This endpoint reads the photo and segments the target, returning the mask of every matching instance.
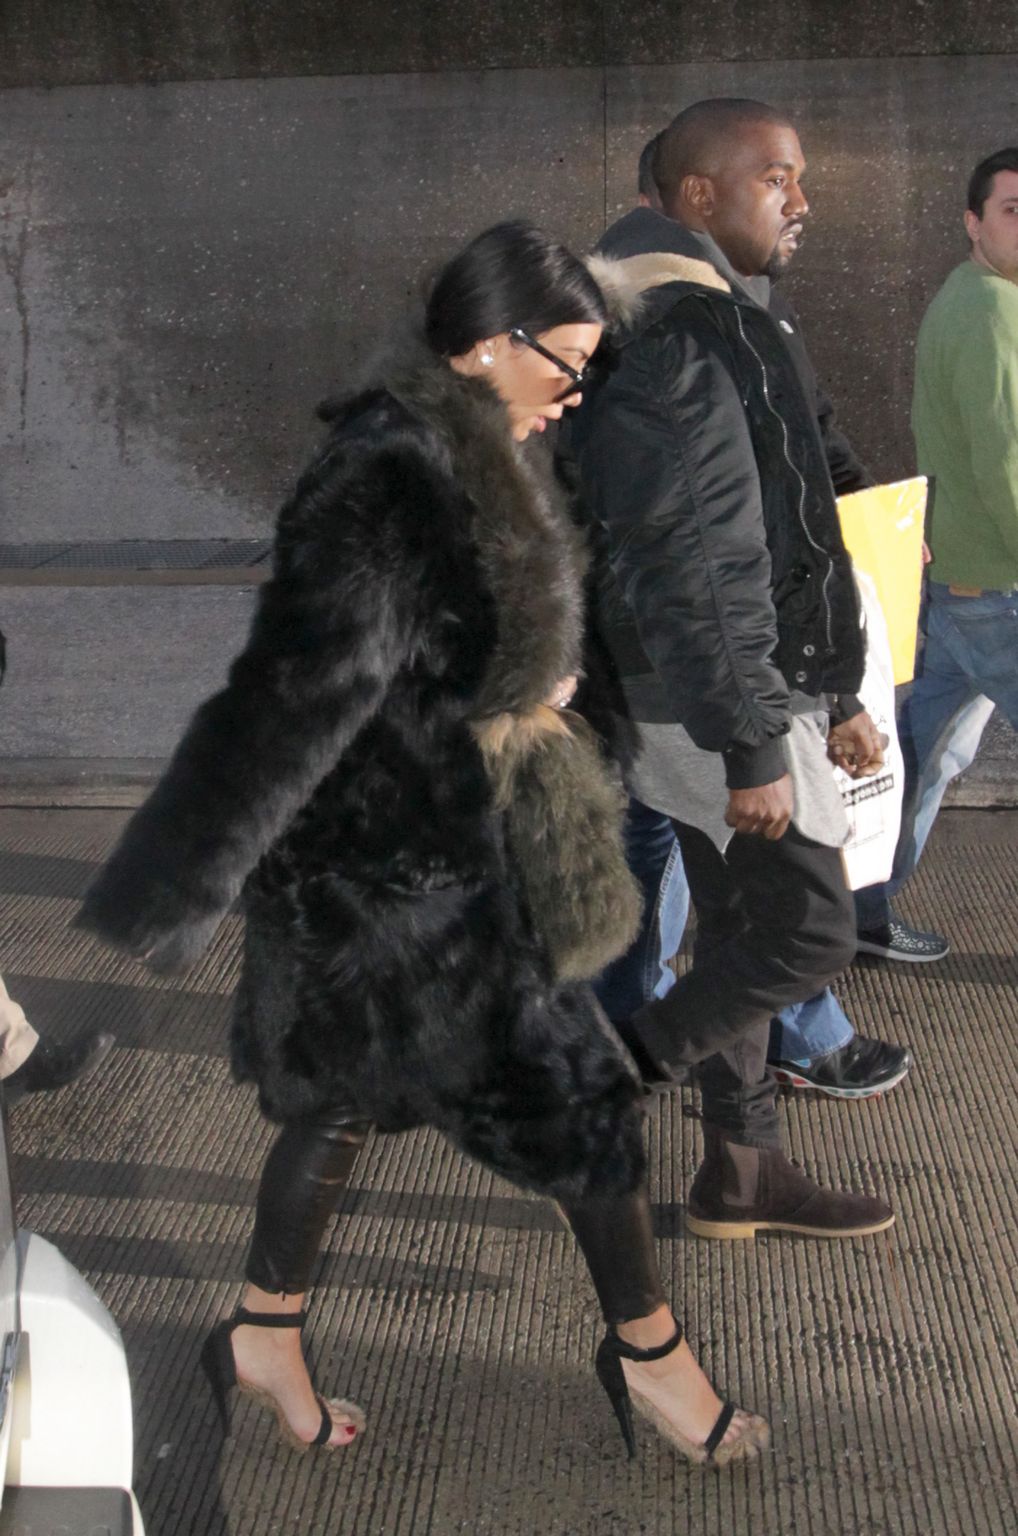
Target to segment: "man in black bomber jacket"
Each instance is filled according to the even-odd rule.
[[[838,850],[848,831],[829,761],[862,775],[880,764],[881,743],[857,697],[865,644],[851,570],[838,523],[831,474],[846,488],[866,478],[845,439],[823,442],[834,426],[817,399],[815,377],[789,318],[755,286],[790,260],[808,207],[798,183],[804,167],[796,133],[780,114],[757,102],[714,101],[687,108],[660,137],[654,162],[664,212],[639,208],[607,232],[594,268],[614,312],[617,366],[591,389],[571,433],[582,501],[598,564],[595,624],[614,662],[639,744],[627,777],[633,795],[673,820],[698,917],[696,963],[665,998],[645,1006],[631,1021],[632,1043],[643,1056],[673,1073],[698,1063],[707,1147],[687,1205],[691,1228],[705,1236],[745,1236],[762,1227],[836,1237],[882,1231],[894,1218],[881,1200],[821,1190],[780,1153],[774,1084],[764,1070],[771,1016],[813,995],[850,963],[855,923]]]
[[[600,978],[595,991],[612,1021],[626,1020],[646,999],[663,996],[676,980],[669,963],[681,943],[688,903],[688,884],[670,817],[630,797],[625,829],[627,857],[646,898],[641,932],[629,950]],[[771,1024],[767,1066],[780,1082],[841,1098],[859,1100],[888,1092],[905,1078],[913,1061],[908,1048],[858,1034],[829,986],[813,997],[784,1008]],[[770,312],[794,360],[807,401],[812,404],[834,489],[838,495],[856,491],[874,482],[836,424],[832,403],[819,386],[791,306],[768,276],[739,277],[716,243],[672,220],[665,226],[639,216],[619,220],[605,235],[602,247],[621,257],[660,249],[663,240],[672,252],[702,260],[707,253],[725,279]],[[652,173],[659,132],[643,147],[638,164],[638,202],[662,213],[660,196]],[[563,477],[575,486],[575,471],[567,452],[558,453]],[[773,270],[773,251],[763,246],[758,258]],[[923,937],[900,925],[913,941]]]

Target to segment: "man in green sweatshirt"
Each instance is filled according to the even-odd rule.
[[[856,894],[861,950],[897,959],[938,958],[901,952],[889,902],[917,864],[948,782],[972,762],[984,727],[997,705],[1018,730],[1018,147],[999,151],[977,165],[970,180],[965,225],[970,243],[970,257],[951,273],[926,312],[918,337],[912,418],[919,472],[935,478],[925,649],[902,723],[902,743],[910,769],[909,804],[890,882]]]

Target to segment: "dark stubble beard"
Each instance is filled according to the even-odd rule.
[[[772,282],[780,280],[793,260],[795,252],[784,255],[781,248],[781,240],[776,244],[763,270],[763,275],[769,278]]]

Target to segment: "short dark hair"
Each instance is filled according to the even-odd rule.
[[[982,218],[986,201],[992,192],[994,179],[999,172],[1004,171],[1018,172],[1018,147],[1008,147],[1000,150],[981,161],[972,172],[968,185],[967,208],[978,217]]]
[[[788,115],[765,103],[751,99],[719,97],[702,100],[681,111],[658,137],[653,158],[652,175],[663,198],[676,194],[686,175],[709,175],[719,153],[737,132],[747,125],[765,122],[784,126],[790,124]]]
[[[425,338],[433,351],[443,357],[462,356],[481,339],[504,334],[517,326],[535,336],[564,324],[590,323],[603,325],[607,314],[602,292],[582,261],[560,243],[526,221],[502,222],[478,235],[439,272],[426,303]]]
[[[665,130],[661,130],[646,143],[639,157],[637,185],[638,193],[652,201],[658,197],[658,190],[653,171],[654,159],[659,141]]]

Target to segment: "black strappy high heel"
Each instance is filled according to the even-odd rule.
[[[676,1323],[675,1332],[666,1343],[643,1351],[628,1343],[610,1329],[598,1348],[595,1360],[596,1372],[614,1410],[631,1459],[637,1455],[633,1408],[643,1416],[690,1461],[702,1465],[723,1466],[734,1459],[754,1459],[769,1444],[769,1426],[763,1418],[739,1409],[732,1402],[725,1402],[707,1439],[700,1446],[689,1440],[650,1401],[637,1391],[631,1392],[622,1367],[623,1358],[640,1363],[661,1359],[677,1348],[683,1337],[682,1327]],[[722,1446],[725,1435],[737,1411],[745,1415],[745,1424],[739,1433]]]
[[[224,1435],[229,1435],[231,1414],[229,1395],[232,1388],[275,1412],[281,1438],[300,1455],[315,1447],[324,1447],[334,1451],[343,1447],[328,1444],[335,1427],[333,1413],[341,1413],[349,1418],[356,1435],[364,1431],[366,1421],[363,1412],[357,1404],[344,1399],[327,1399],[315,1393],[321,1412],[321,1421],[318,1433],[310,1442],[304,1440],[294,1431],[276,1398],[269,1392],[238,1378],[231,1336],[238,1326],[247,1325],[275,1328],[303,1328],[307,1311],[283,1314],[251,1312],[239,1306],[232,1317],[217,1324],[206,1339],[201,1351],[200,1363],[207,1378],[221,1418]]]

